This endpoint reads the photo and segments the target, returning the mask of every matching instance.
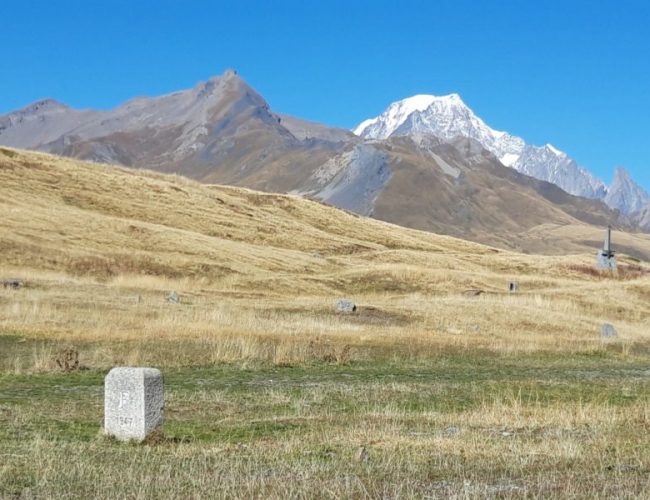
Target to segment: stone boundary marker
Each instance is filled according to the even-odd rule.
[[[351,313],[356,312],[357,308],[355,303],[348,299],[340,299],[336,301],[335,307],[337,312],[342,313]]]
[[[607,323],[603,323],[605,324],[602,324],[600,329],[601,337],[606,338],[614,338],[618,336],[618,334],[615,328],[612,324]]]
[[[161,427],[163,422],[164,400],[163,379],[160,370],[153,368],[115,367],[109,372],[105,379],[105,400],[104,431],[106,435],[112,436],[121,441],[135,440],[142,441],[153,431]]]

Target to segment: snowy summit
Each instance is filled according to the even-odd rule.
[[[392,136],[404,136],[426,134],[432,134],[444,140],[450,140],[459,136],[468,137],[477,141],[500,160],[505,165],[530,176],[553,183],[572,194],[589,198],[603,198],[607,190],[603,182],[581,167],[565,153],[549,144],[540,147],[527,144],[522,138],[491,128],[466,105],[457,93],[443,96],[417,95],[393,103],[379,116],[364,121],[354,129],[354,134],[367,139],[386,139]]]

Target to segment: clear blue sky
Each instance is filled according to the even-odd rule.
[[[382,111],[390,102],[418,93],[447,94],[455,91],[491,126],[514,133],[535,144],[554,143],[609,183],[615,165],[625,165],[639,182],[650,189],[650,1],[522,0],[357,1],[351,0],[294,1],[88,0],[0,0],[0,62],[0,114],[15,109],[43,97],[53,97],[75,107],[110,108],[135,95],[156,95],[189,87],[232,66],[268,100],[273,110],[347,128]]]

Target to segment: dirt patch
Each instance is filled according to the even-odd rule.
[[[400,326],[408,324],[412,322],[411,318],[405,314],[389,312],[372,306],[357,306],[357,310],[353,313],[346,315],[346,320],[353,323],[366,324],[375,324]]]

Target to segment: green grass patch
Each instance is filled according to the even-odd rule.
[[[360,496],[364,489],[371,496],[516,496],[526,491],[545,496],[600,495],[602,491],[642,493],[650,457],[646,410],[650,401],[650,382],[646,361],[608,353],[567,357],[540,355],[505,357],[470,352],[442,355],[426,360],[374,360],[342,365],[323,363],[286,367],[237,363],[165,369],[166,417],[163,436],[140,445],[102,438],[104,369],[67,373],[3,374],[0,378],[0,449],[4,455],[0,475],[0,496],[134,496],[142,484],[148,484],[147,496],[258,496],[285,497]],[[572,489],[581,480],[583,490]]]

